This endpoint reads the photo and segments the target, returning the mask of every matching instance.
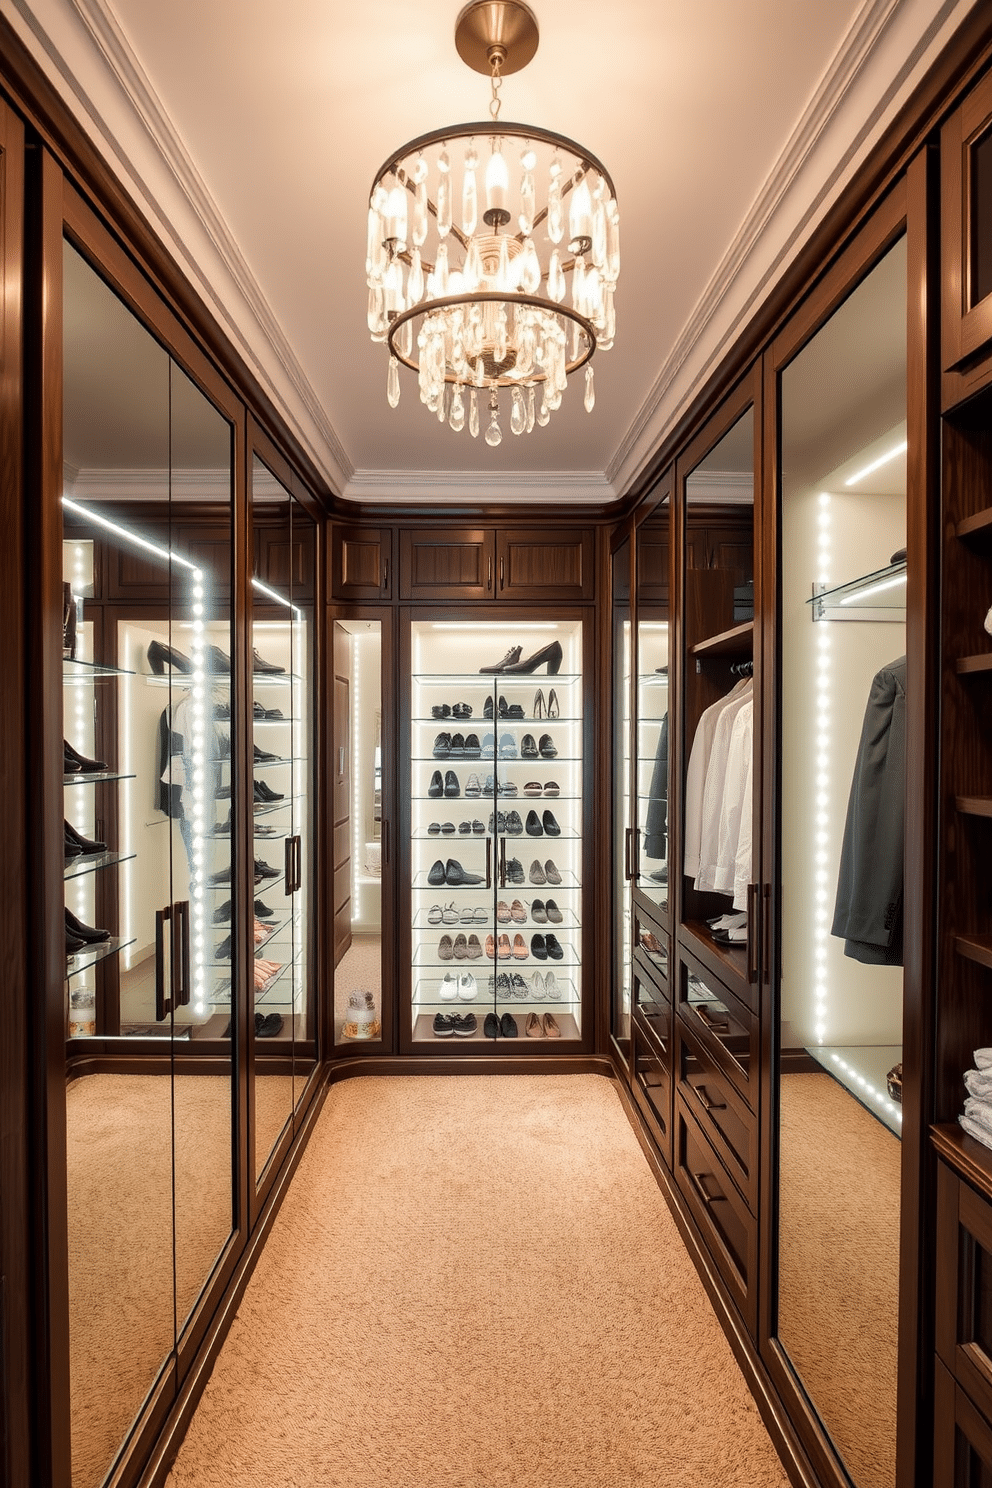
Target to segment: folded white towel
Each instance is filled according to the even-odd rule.
[[[969,1096],[964,1103],[964,1114],[973,1122],[988,1132],[992,1138],[992,1104],[975,1096]]]
[[[987,1147],[992,1148],[992,1132],[974,1122],[967,1115],[963,1114],[957,1118],[964,1131]]]
[[[992,1048],[982,1048],[974,1050],[974,1057],[976,1066],[980,1070],[992,1069]]]
[[[964,1081],[967,1090],[971,1096],[992,1102],[992,1070],[985,1071],[969,1070],[964,1073]]]

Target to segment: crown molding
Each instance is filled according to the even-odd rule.
[[[231,501],[232,479],[230,470],[206,468],[202,469],[88,468],[72,471],[72,467],[64,463],[65,494],[80,501],[147,502],[208,500]]]
[[[11,0],[13,28],[169,249],[178,265],[333,489],[342,490],[352,475],[352,464],[269,303],[107,0],[70,0],[72,24],[67,25],[66,7],[55,0]]]
[[[866,0],[841,42],[826,72],[678,337],[647,396],[608,465],[605,476],[617,491],[631,490],[661,444],[730,351],[770,289],[852,179],[867,154],[972,6],[975,0],[944,0],[935,16],[925,0]]]
[[[506,503],[513,504],[553,503],[571,505],[601,504],[616,501],[616,492],[600,473],[584,471],[513,471],[476,474],[471,472],[384,470],[364,469],[356,472],[342,493],[345,500],[365,503],[386,502],[449,505]]]

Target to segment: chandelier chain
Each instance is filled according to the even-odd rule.
[[[494,121],[498,120],[501,104],[499,93],[502,84],[501,67],[501,58],[496,54],[491,60],[492,73],[491,78],[492,95],[489,107],[490,114]]]

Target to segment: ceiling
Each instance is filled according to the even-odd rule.
[[[624,238],[615,346],[596,358],[596,407],[584,413],[580,376],[547,427],[491,448],[443,426],[419,402],[413,374],[404,373],[399,408],[385,402],[387,351],[367,335],[364,266],[368,191],[378,165],[407,140],[444,124],[487,117],[488,83],[459,60],[452,36],[460,0],[372,0],[361,7],[310,0],[239,0],[237,7],[186,0],[0,0],[3,9],[112,163],[337,493],[358,499],[603,501],[630,490],[658,444],[852,172],[936,51],[972,5],[965,0],[705,0],[534,1],[542,39],[533,62],[503,83],[503,118],[541,125],[577,139],[604,162],[615,182]]]

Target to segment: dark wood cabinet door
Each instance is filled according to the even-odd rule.
[[[942,330],[942,361],[945,372],[992,346],[992,75],[986,76],[943,126],[941,138]]]
[[[992,1488],[992,1428],[938,1359],[935,1363],[934,1415],[934,1488]]]
[[[566,601],[591,599],[594,594],[594,536],[592,530],[544,529],[502,529],[497,534],[498,577],[497,590],[499,596],[513,599]]]
[[[332,523],[329,548],[330,560],[329,591],[334,598],[354,600],[388,600],[392,595],[391,534],[389,530],[347,526]]]
[[[405,600],[433,601],[438,599],[471,600],[492,598],[495,592],[495,533],[489,529],[446,527],[442,522],[427,530],[403,530],[400,534],[400,597]]]

